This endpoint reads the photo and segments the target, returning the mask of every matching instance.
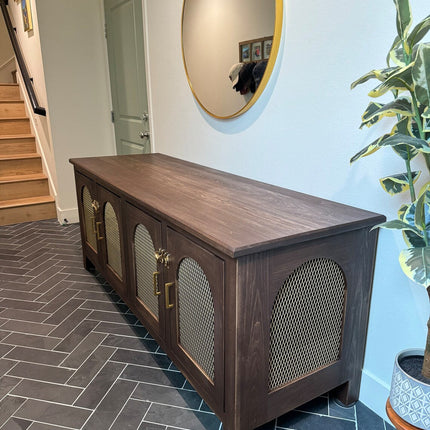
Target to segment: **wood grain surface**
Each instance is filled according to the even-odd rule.
[[[115,191],[126,196],[129,201],[137,205],[141,202],[145,202],[145,209],[149,209],[156,214],[168,215],[168,220],[198,238],[203,238],[216,249],[232,257],[236,257],[325,236],[332,234],[334,230],[338,233],[375,225],[385,220],[383,216],[363,210],[211,169],[160,154],[133,155],[83,158],[70,160],[79,170]]]

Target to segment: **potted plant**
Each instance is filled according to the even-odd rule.
[[[369,72],[351,84],[351,88],[375,78],[379,83],[368,95],[374,99],[391,94],[395,97],[387,102],[371,101],[363,114],[361,127],[370,127],[386,117],[392,117],[395,121],[393,129],[368,145],[351,158],[351,163],[371,154],[384,147],[391,147],[395,154],[404,160],[406,172],[379,179],[385,191],[392,195],[403,193],[408,193],[410,202],[402,204],[398,212],[398,218],[381,224],[375,227],[400,230],[408,247],[400,252],[399,261],[404,273],[415,282],[425,288],[430,298],[430,147],[430,43],[422,42],[430,29],[430,15],[415,26],[412,30],[412,18],[409,0],[394,0],[396,11],[397,34],[387,57],[387,67]],[[408,422],[420,428],[430,429],[430,319],[429,317],[427,341],[424,351],[420,350],[404,351],[397,356],[393,376],[390,398],[391,405],[398,415]],[[424,157],[426,172],[414,171],[410,163],[419,156]],[[417,192],[416,183],[421,174],[425,179],[425,185]]]

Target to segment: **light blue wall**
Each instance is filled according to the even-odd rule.
[[[285,0],[285,24],[279,60],[268,87],[252,109],[237,119],[220,121],[208,117],[194,101],[185,76],[181,54],[181,0],[146,1],[149,67],[151,87],[153,140],[156,151],[270,183],[367,209],[394,217],[400,202],[400,198],[390,198],[377,183],[380,177],[404,171],[403,163],[387,148],[351,166],[348,161],[352,155],[389,128],[387,123],[369,130],[359,130],[360,117],[368,102],[367,94],[373,83],[350,91],[350,82],[373,68],[384,67],[386,54],[395,36],[395,10],[392,0],[353,0],[347,1]],[[423,347],[429,307],[425,292],[407,280],[398,267],[398,254],[403,245],[401,238],[390,232],[381,232],[379,243],[361,396],[361,400],[382,416],[387,398],[394,357],[399,350],[408,347]],[[428,0],[411,0],[416,23],[430,12]]]

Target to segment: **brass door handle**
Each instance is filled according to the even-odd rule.
[[[169,293],[170,287],[174,286],[175,284],[175,282],[165,283],[165,305],[166,309],[172,309],[174,306],[174,304],[170,303],[170,297]]]
[[[160,274],[161,273],[156,271],[154,272],[153,273],[153,280],[154,296],[158,296],[161,295],[161,291],[159,291],[158,286],[158,277]]]
[[[99,231],[100,225],[103,223],[101,222],[96,222],[96,231],[97,239],[100,240],[104,239],[104,238],[100,233],[100,229]]]
[[[97,234],[96,227],[95,216],[91,216],[90,218],[92,225],[93,233],[96,234]]]

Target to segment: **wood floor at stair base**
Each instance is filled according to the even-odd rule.
[[[25,222],[42,220],[49,219],[55,219],[57,216],[54,202],[46,202],[44,203],[24,205],[15,207],[0,208],[0,226],[7,225],[15,224]]]

